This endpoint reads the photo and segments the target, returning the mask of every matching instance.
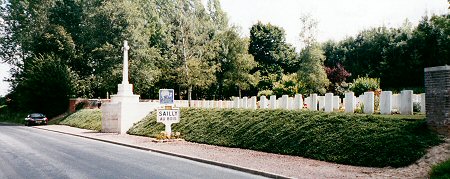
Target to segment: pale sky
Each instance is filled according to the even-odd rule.
[[[230,23],[241,27],[241,34],[244,38],[249,36],[249,30],[251,26],[259,21],[272,24],[281,27],[285,30],[287,42],[298,48],[300,47],[299,34],[301,26],[299,18],[304,14],[309,14],[318,21],[318,30],[317,39],[321,42],[328,40],[341,40],[348,36],[354,36],[360,31],[372,27],[378,27],[384,25],[388,27],[400,27],[406,18],[416,26],[423,15],[442,14],[448,13],[449,2],[446,0],[221,0],[222,7],[227,13],[230,19]],[[8,75],[9,68],[4,64],[0,64],[0,80],[5,79]],[[0,81],[0,97],[6,94],[9,87],[6,82]],[[206,0],[201,1],[206,2]]]

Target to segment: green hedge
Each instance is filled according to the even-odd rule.
[[[450,177],[450,159],[442,163],[435,166],[434,165],[430,174],[430,179],[449,179]]]
[[[27,115],[27,113],[21,112],[17,112],[13,110],[12,110],[8,107],[6,105],[2,105],[1,107],[0,105],[0,122],[4,122],[20,124],[24,124],[25,120],[25,118]]]
[[[64,119],[59,122],[59,124],[66,125],[79,128],[101,131],[101,110],[97,109],[82,109],[70,115]]]
[[[183,138],[189,141],[208,144],[257,150],[267,152],[299,156],[326,161],[359,166],[382,167],[390,166],[397,167],[409,165],[425,154],[427,148],[443,141],[437,135],[428,130],[424,119],[416,119],[403,116],[360,115],[356,114],[330,113],[303,111],[271,110],[213,109],[181,109],[181,122],[172,125],[172,130],[181,132]],[[164,125],[156,122],[156,116],[153,114],[138,123],[127,132],[130,134],[154,137],[164,130]]]

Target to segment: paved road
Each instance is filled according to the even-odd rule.
[[[0,124],[0,179],[7,178],[12,178],[16,179],[25,178],[74,178],[78,179],[87,178],[159,178],[250,178],[259,178],[261,177],[228,169],[155,153],[77,137],[36,129],[31,127],[19,126],[11,126]]]

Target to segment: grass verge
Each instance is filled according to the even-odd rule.
[[[74,127],[93,130],[100,131],[101,131],[101,110],[99,109],[82,109],[70,115],[58,122],[58,124],[71,126]]]
[[[449,179],[450,177],[450,159],[442,163],[435,166],[433,166],[432,171],[430,173],[430,179]]]
[[[406,166],[414,162],[424,155],[428,147],[439,144],[442,140],[438,135],[428,130],[424,118],[415,116],[395,116],[330,113],[303,111],[270,110],[220,109],[194,109],[182,109],[180,123],[172,124],[172,132],[179,131],[187,141],[231,147],[243,148],[267,152],[300,156],[325,161],[358,166],[383,167],[389,166],[396,167]],[[164,125],[156,122],[156,116],[153,114],[138,123],[128,131],[129,134],[155,137],[164,129]]]

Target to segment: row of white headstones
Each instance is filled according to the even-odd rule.
[[[379,109],[381,114],[391,114],[394,112],[409,115],[413,114],[413,107],[414,103],[420,103],[420,112],[425,112],[425,94],[413,94],[413,90],[405,90],[398,94],[394,94],[390,91],[382,91],[380,95],[379,101],[375,101],[375,96],[374,92],[366,92],[360,96],[356,97],[353,92],[349,92],[345,93],[345,98],[341,98],[331,93],[326,93],[325,96],[320,96],[316,94],[312,94],[304,99],[302,95],[298,94],[292,97],[284,95],[278,99],[274,94],[268,98],[262,95],[258,101],[256,96],[239,98],[240,97],[234,97],[232,101],[227,101],[195,100],[191,101],[191,107],[208,108],[223,108],[266,109],[289,109],[287,110],[301,109],[305,108],[312,111],[316,111],[321,110],[327,112],[339,111],[337,110],[342,109],[347,113],[354,113],[357,108],[360,108],[365,114],[373,114],[375,111],[375,102],[379,102]],[[176,100],[175,105],[179,107],[188,107],[188,100]]]

